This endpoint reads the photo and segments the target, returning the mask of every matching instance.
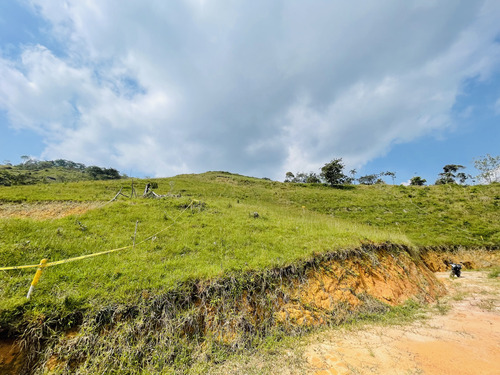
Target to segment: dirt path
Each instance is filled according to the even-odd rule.
[[[428,319],[405,326],[382,327],[378,326],[365,328],[357,331],[337,330],[319,335],[318,342],[307,347],[304,353],[308,363],[307,373],[316,375],[331,374],[445,374],[475,375],[500,374],[500,280],[487,278],[487,272],[465,272],[462,278],[450,280],[448,272],[436,274],[447,286],[450,293],[446,300],[446,305],[451,309],[442,315],[434,314]]]

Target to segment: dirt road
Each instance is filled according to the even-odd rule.
[[[461,278],[450,280],[449,273],[438,273],[437,276],[445,283],[450,292],[445,302],[446,310],[442,314],[434,314],[428,319],[404,326],[394,326],[388,327],[372,326],[356,331],[336,330],[318,335],[318,342],[308,346],[304,354],[308,364],[307,373],[316,375],[337,374],[423,374],[496,375],[500,374],[500,279],[487,278],[487,272],[465,272]]]

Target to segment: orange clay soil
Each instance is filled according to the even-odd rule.
[[[30,218],[38,220],[56,219],[71,215],[80,215],[91,209],[95,208],[103,204],[98,202],[68,202],[49,202],[27,203],[0,203],[0,218]]]
[[[411,298],[416,298],[430,302],[445,294],[445,289],[436,279],[423,262],[415,262],[407,252],[396,254],[381,250],[359,258],[353,257],[343,260],[333,260],[323,265],[323,270],[315,270],[310,272],[306,281],[300,284],[292,285],[289,292],[292,297],[290,302],[284,303],[276,314],[277,319],[280,323],[304,326],[315,326],[323,324],[332,314],[342,320],[365,303],[363,296],[373,298],[393,306],[400,304]]]
[[[24,359],[19,346],[14,339],[5,339],[0,341],[0,373],[5,374],[17,374],[20,370]]]
[[[496,265],[500,265],[500,251],[492,251],[481,249],[469,250],[461,248],[452,252],[450,251],[429,251],[423,250],[421,253],[422,258],[427,267],[433,272],[443,272],[450,269],[449,262],[456,263],[462,262],[465,268],[466,269],[476,269],[492,267]]]
[[[447,302],[452,309],[443,315],[433,313],[428,319],[404,326],[369,326],[356,331],[340,330],[333,330],[318,335],[317,342],[308,346],[305,352],[307,363],[307,373],[316,375],[331,374],[420,374],[453,375],[500,374],[500,279],[487,279],[487,272],[464,272],[462,278],[450,280],[448,272],[436,274],[450,292]]]

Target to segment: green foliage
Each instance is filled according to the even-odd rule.
[[[61,159],[50,161],[39,161],[28,156],[22,156],[24,162],[18,165],[13,166],[9,164],[4,165],[0,165],[0,186],[9,186],[30,185],[42,183],[64,182],[92,180],[101,180],[118,179],[123,178],[116,169],[110,168],[102,168],[95,166],[87,167],[83,164]]]
[[[396,172],[388,171],[381,173],[381,175],[391,177],[392,183],[393,184],[395,184]]]
[[[462,172],[457,172],[465,167],[461,165],[450,164],[443,167],[443,172],[439,174],[440,177],[436,180],[435,185],[453,184],[457,184],[457,180],[460,184],[464,184],[471,176],[466,174]]]
[[[358,180],[358,182],[362,185],[367,185],[382,184],[385,182],[378,177],[381,175],[377,174],[371,174],[369,175],[361,176]]]
[[[422,179],[420,176],[416,176],[411,178],[410,183],[411,186],[424,186],[427,181],[426,179]]]
[[[489,272],[487,276],[489,278],[496,278],[500,277],[500,267],[496,266],[490,271]]]
[[[321,177],[315,173],[314,172],[306,173],[302,172],[298,172],[295,176],[292,172],[287,172],[285,177],[285,181],[283,182],[300,183],[321,183]]]
[[[351,183],[353,181],[348,177],[343,172],[345,166],[342,161],[342,157],[337,159],[334,159],[328,163],[325,164],[321,169],[321,176],[326,182],[332,186],[338,185],[347,184]]]
[[[118,179],[120,178],[120,174],[116,169],[110,168],[101,168],[97,166],[92,166],[85,168],[85,170],[94,180],[101,180]]]

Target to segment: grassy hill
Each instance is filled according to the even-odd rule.
[[[95,311],[117,304],[132,304],[142,295],[159,295],[175,290],[192,281],[218,278],[228,276],[237,279],[266,269],[286,267],[319,254],[359,248],[363,244],[395,243],[416,249],[426,247],[500,248],[500,184],[467,187],[449,185],[418,187],[381,185],[369,186],[347,186],[337,189],[317,184],[282,183],[221,172],[209,172],[197,175],[182,175],[171,178],[133,181],[138,197],[125,197],[131,195],[132,180],[90,181],[0,187],[0,267],[38,264],[43,257],[52,262],[122,247],[126,249],[108,254],[46,268],[32,298],[27,301],[26,296],[35,268],[0,272],[0,331],[50,316],[72,316],[65,324],[69,327],[74,323],[74,312]],[[165,196],[160,199],[141,198],[145,184],[151,181],[158,184],[157,193]],[[110,202],[120,189],[123,194]]]
[[[280,183],[221,172],[211,172],[199,175],[183,175],[172,178],[155,180],[159,187],[156,192],[169,195],[161,199],[127,198],[120,195],[116,201],[106,204],[122,188],[123,194],[130,195],[131,180],[83,182],[28,186],[0,187],[0,196],[4,213],[0,221],[0,262],[2,266],[37,264],[43,258],[54,261],[131,245],[137,221],[136,247],[112,254],[48,268],[38,288],[36,302],[28,303],[60,304],[69,298],[85,305],[98,298],[109,302],[110,292],[116,300],[127,299],[131,292],[144,289],[167,289],[181,281],[194,278],[209,278],[231,271],[241,271],[286,265],[314,254],[358,247],[363,242],[391,242],[419,247],[434,246],[496,247],[500,246],[500,186],[496,185],[463,187],[450,185],[422,187],[391,186],[387,185],[355,186],[339,189],[318,185]],[[23,205],[27,210],[41,204],[57,204],[67,200],[75,206],[87,202],[98,202],[97,207],[77,215],[42,220],[27,218],[5,217],[12,204]],[[34,270],[16,270],[0,274],[1,297],[0,308],[7,309],[26,304],[25,294]],[[146,181],[136,181],[135,186],[141,193]]]
[[[93,166],[88,167],[83,164],[61,159],[50,161],[39,161],[35,159],[30,159],[25,162],[17,165],[8,164],[4,165],[0,165],[0,186],[45,184],[61,182],[75,182],[87,180],[100,180],[119,179],[122,177],[116,169]]]

